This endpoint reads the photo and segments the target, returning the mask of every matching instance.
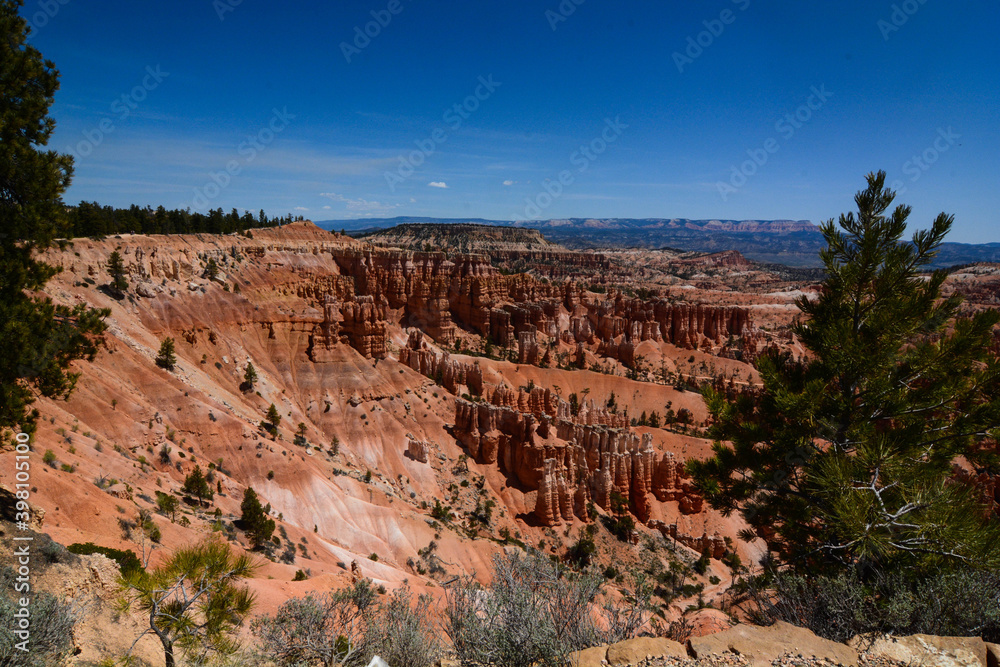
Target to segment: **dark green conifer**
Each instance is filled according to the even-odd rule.
[[[895,194],[884,187],[885,173],[868,174],[868,188],[856,195],[858,214],[840,215],[839,230],[832,220],[821,227],[828,247],[820,253],[828,275],[818,298],[798,300],[804,316],[793,330],[809,353],[800,358],[773,352],[757,362],[764,388],[746,390],[730,404],[722,392],[705,391],[714,420],[715,457],[689,463],[690,473],[713,507],[726,513],[739,510],[752,528],[745,537],[761,537],[786,562],[805,573],[860,566],[870,572],[919,574],[951,567],[1000,565],[1000,530],[974,489],[955,480],[954,467],[961,459],[982,470],[996,463],[990,453],[1000,432],[1000,365],[989,349],[1000,314],[994,311],[959,317],[960,296],[942,296],[943,270],[922,275],[952,225],[952,216],[940,214],[929,230],[916,232],[910,243],[901,242],[910,208],[902,205],[886,214]]]
[[[65,206],[61,198],[72,176],[72,157],[45,149],[56,124],[47,114],[58,86],[58,72],[35,48],[27,44],[28,26],[17,13],[22,2],[0,1],[0,339],[3,343],[3,353],[0,357],[0,434],[7,427],[33,433],[39,412],[29,408],[37,397],[66,398],[73,390],[80,373],[67,372],[71,362],[78,359],[92,360],[96,356],[108,311],[54,304],[49,298],[37,294],[60,269],[39,260],[37,253],[69,235]]]
[[[248,538],[254,549],[259,549],[270,540],[276,526],[275,521],[269,518],[270,505],[262,506],[256,492],[251,488],[246,488],[241,505],[241,519]]]

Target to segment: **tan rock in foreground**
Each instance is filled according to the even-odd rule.
[[[640,637],[623,641],[607,647],[607,662],[612,665],[632,665],[637,664],[648,658],[665,657],[675,657],[681,659],[687,659],[688,655],[683,645],[670,639],[657,637]]]
[[[867,654],[894,660],[916,667],[988,667],[987,644],[979,637],[945,637],[917,634],[905,637],[880,637],[866,650]],[[857,644],[857,638],[850,643]]]
[[[987,652],[987,667],[1000,667],[1000,644],[995,644],[986,642]]]
[[[599,646],[573,652],[569,655],[568,660],[569,667],[602,667],[602,664],[606,658],[607,652],[607,646]]]
[[[763,627],[741,624],[723,632],[708,636],[691,638],[688,642],[691,654],[698,659],[729,652],[745,656],[752,665],[765,666],[783,655],[789,654],[828,660],[836,664],[854,667],[858,664],[858,653],[853,648],[817,636],[808,630],[778,620],[773,626]]]
[[[720,610],[711,608],[705,608],[692,612],[686,616],[687,620],[691,627],[691,637],[701,637],[719,633],[727,630],[733,627],[733,623],[728,614]]]

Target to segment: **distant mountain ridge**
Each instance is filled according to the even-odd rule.
[[[645,229],[684,229],[700,231],[759,232],[787,233],[792,232],[819,232],[819,228],[809,220],[738,220],[667,218],[580,218],[537,220],[493,220],[478,218],[442,218],[407,216],[398,216],[391,218],[374,218],[315,221],[316,225],[326,229],[364,230],[389,228],[405,224],[471,224],[522,227],[546,230],[556,228],[572,228],[614,230]]]
[[[472,224],[535,229],[541,231],[546,240],[570,249],[670,248],[711,253],[737,250],[750,260],[796,267],[820,267],[819,252],[825,245],[818,226],[807,220],[698,220],[679,218],[582,218],[508,221],[465,218],[398,217],[323,221],[314,223],[326,229],[359,232],[390,228],[404,224]],[[980,262],[1000,262],[1000,243],[969,244],[945,242],[930,267],[937,268]]]
[[[420,222],[421,223],[403,223],[384,230],[362,232],[358,237],[380,245],[384,245],[422,249],[426,246],[437,250],[469,247],[479,249],[493,248],[522,251],[560,249],[547,240],[539,229],[464,222],[460,223],[440,224]]]
[[[682,229],[709,232],[713,231],[760,233],[819,232],[819,228],[809,220],[721,220],[717,219],[701,220],[678,218],[665,219],[661,218],[633,219],[621,218],[573,218],[539,221],[515,221],[514,226],[542,229],[569,227],[610,230],[677,230]]]

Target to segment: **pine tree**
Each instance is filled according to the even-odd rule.
[[[110,287],[117,295],[121,296],[128,287],[128,281],[126,277],[124,264],[121,256],[118,250],[114,250],[109,257],[107,265],[107,269],[111,277],[111,282]]]
[[[96,356],[109,311],[56,305],[49,298],[36,295],[60,269],[38,260],[37,253],[53,245],[57,238],[68,236],[68,222],[62,197],[72,175],[72,157],[45,149],[56,124],[47,114],[58,85],[58,73],[51,62],[44,60],[39,51],[26,43],[28,32],[27,22],[17,14],[22,1],[0,1],[0,339],[3,343],[3,353],[0,357],[0,434],[6,426],[33,433],[39,412],[29,408],[38,396],[60,399],[70,396],[80,374],[67,372],[70,364],[77,359],[91,360]]]
[[[162,341],[158,354],[155,361],[157,365],[169,371],[174,370],[176,365],[175,347],[173,339],[169,337]]]
[[[209,482],[202,472],[200,466],[196,465],[194,469],[185,479],[182,487],[183,491],[198,498],[200,502],[210,501],[214,495]]]
[[[276,526],[275,520],[269,518],[270,505],[262,506],[256,493],[252,488],[246,488],[241,505],[241,520],[244,525],[247,535],[254,549],[259,549],[270,540]]]
[[[214,280],[219,274],[219,268],[217,263],[214,258],[210,258],[207,264],[203,274],[206,279],[210,280]]]
[[[247,391],[252,390],[255,384],[258,380],[258,376],[252,363],[248,361],[244,376],[244,384]]]
[[[234,653],[239,646],[232,636],[251,612],[255,602],[254,596],[247,587],[238,585],[242,579],[252,576],[257,566],[248,555],[236,555],[227,544],[216,539],[209,539],[199,544],[179,550],[152,572],[140,568],[123,575],[121,609],[126,612],[136,606],[150,625],[142,635],[152,634],[160,640],[164,653],[166,667],[174,667],[178,650],[182,651],[198,663],[210,652],[226,655]]]
[[[275,405],[272,403],[269,408],[266,415],[266,419],[275,429],[279,426],[281,421],[281,417]]]
[[[953,467],[961,458],[982,470],[996,461],[989,453],[1000,433],[1000,363],[989,351],[993,328],[1000,319],[995,310],[968,317],[958,317],[959,296],[942,297],[943,270],[924,276],[919,271],[931,261],[952,224],[952,217],[941,213],[929,230],[915,233],[910,243],[900,243],[911,208],[900,205],[886,215],[895,194],[884,187],[885,173],[868,174],[868,188],[855,196],[859,214],[840,215],[839,230],[832,220],[821,226],[828,247],[820,253],[828,276],[818,299],[799,299],[804,318],[793,329],[809,353],[801,359],[773,352],[757,361],[764,388],[745,391],[729,404],[721,391],[705,390],[713,419],[714,458],[689,464],[690,473],[713,507],[727,513],[740,510],[752,529],[744,538],[762,537],[781,560],[804,572],[821,572],[856,566],[867,572],[919,574],[954,567],[1000,565],[1000,553],[995,548],[1000,531],[974,489],[954,479]]]

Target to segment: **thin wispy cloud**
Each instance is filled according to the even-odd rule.
[[[319,195],[344,204],[345,208],[348,213],[358,216],[368,216],[387,213],[400,206],[399,204],[392,204],[369,200],[362,198],[350,198],[338,193],[324,192]],[[326,210],[331,208],[329,206],[325,206]]]
[[[442,181],[440,182],[432,182],[428,183],[428,186],[431,187],[443,189],[447,189],[448,187],[446,183]]]

